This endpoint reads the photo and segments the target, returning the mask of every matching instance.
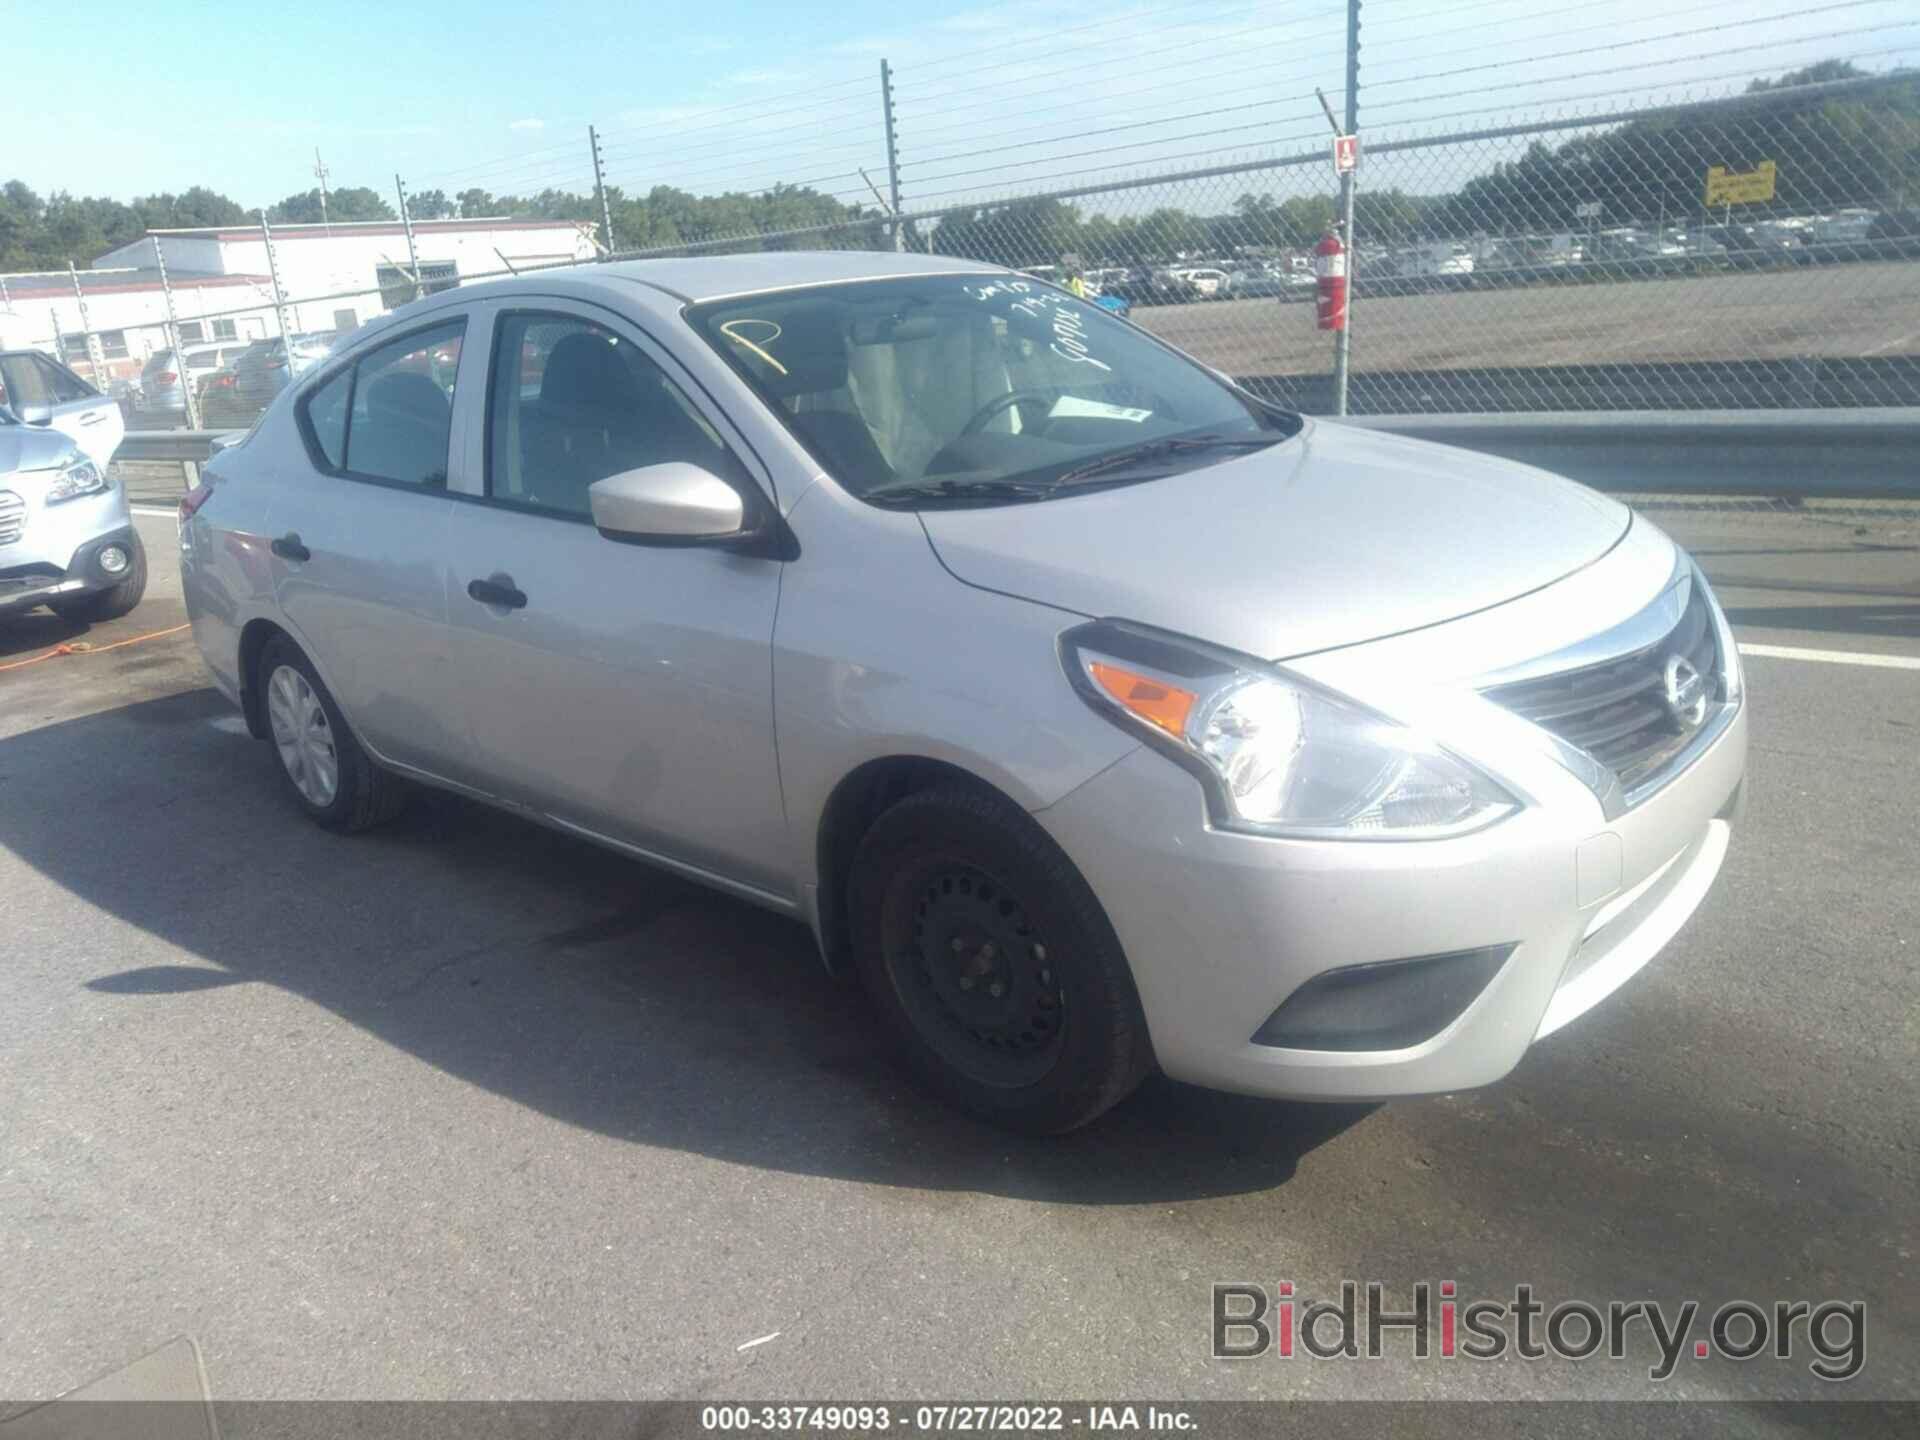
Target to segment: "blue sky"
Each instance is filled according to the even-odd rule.
[[[252,207],[310,187],[317,145],[337,186],[369,185],[390,196],[397,170],[414,190],[591,188],[586,124],[603,128],[612,180],[635,192],[662,181],[709,193],[803,180],[850,200],[868,198],[862,171],[885,183],[876,67],[883,54],[895,64],[908,207],[1095,178],[1294,151],[1325,143],[1313,87],[1340,103],[1345,0],[941,0],[811,3],[723,0],[692,6],[463,1],[460,5],[311,0],[298,4],[94,3],[81,26],[39,1],[0,0],[0,131],[13,139],[0,173],[36,187],[120,197],[205,183]],[[1704,97],[1830,55],[1852,55],[1872,70],[1920,62],[1920,7],[1902,0],[1367,0],[1362,132],[1375,139],[1661,98]]]

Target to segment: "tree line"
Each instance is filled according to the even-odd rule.
[[[1581,134],[1556,145],[1535,139],[1517,159],[1495,163],[1447,193],[1423,194],[1362,182],[1356,201],[1356,233],[1364,244],[1585,228],[1597,203],[1602,224],[1699,216],[1707,166],[1743,170],[1773,159],[1778,176],[1774,214],[1801,214],[1857,204],[1894,208],[1920,203],[1920,75],[1903,71],[1888,85],[1825,99],[1786,95],[1777,103],[1649,117]],[[1277,198],[1272,192],[1243,191],[1224,212],[1207,215],[1172,205],[1118,218],[1058,200],[1016,201],[953,211],[929,227],[906,222],[906,246],[1023,268],[1076,256],[1088,266],[1151,264],[1182,255],[1309,247],[1335,217],[1335,195],[1329,190]],[[632,194],[614,185],[606,193],[617,249],[883,248],[893,242],[879,209],[845,204],[808,187],[782,186],[757,194],[698,195],[667,185]],[[153,229],[255,224],[259,214],[204,186],[121,201],[58,192],[43,198],[17,179],[0,186],[0,272],[80,265]],[[407,197],[413,219],[496,216],[594,223],[603,217],[595,194],[552,189],[517,196],[470,188],[452,193],[426,188]],[[394,204],[367,187],[329,191],[324,216],[333,221],[395,220]],[[1754,95],[1865,74],[1845,61],[1827,61],[1748,88]],[[270,223],[317,223],[323,218],[320,191],[310,188],[266,207]]]

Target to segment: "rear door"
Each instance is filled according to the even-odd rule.
[[[437,316],[321,375],[294,406],[307,452],[276,485],[269,522],[276,603],[289,627],[317,665],[358,735],[379,757],[438,777],[455,778],[464,770],[465,730],[448,665],[444,563],[455,508],[447,478],[457,465],[451,419],[466,319],[460,312]]]

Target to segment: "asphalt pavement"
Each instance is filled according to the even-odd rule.
[[[460,800],[427,796],[390,829],[346,839],[311,828],[282,796],[273,759],[206,683],[182,624],[169,520],[142,516],[155,581],[134,615],[84,633],[44,616],[0,629],[0,666],[76,642],[95,647],[0,672],[0,1394],[10,1405],[60,1393],[189,1335],[215,1397],[1349,1397],[1920,1398],[1916,1142],[1920,1140],[1920,670],[1857,657],[1920,658],[1920,512],[1891,507],[1784,512],[1649,504],[1648,513],[1700,553],[1751,653],[1751,802],[1716,890],[1670,948],[1610,1002],[1535,1048],[1506,1082],[1472,1093],[1370,1107],[1277,1105],[1157,1081],[1087,1131],[1052,1141],[1017,1140],[962,1120],[921,1094],[882,1058],[859,995],[825,980],[802,929],[721,896]],[[1335,1297],[1343,1280],[1379,1281],[1404,1310],[1416,1282],[1556,1301],[1863,1302],[1864,1367],[1838,1385],[1815,1378],[1804,1342],[1790,1360],[1680,1357],[1671,1378],[1653,1382],[1645,1343],[1626,1360],[1418,1360],[1399,1342],[1381,1360],[1211,1359],[1211,1284],[1242,1281]]]

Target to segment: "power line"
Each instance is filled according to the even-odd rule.
[[[1678,39],[1695,37],[1750,27],[1754,21],[1743,19],[1603,45],[1590,46],[1529,57],[1531,61],[1538,62],[1600,54]],[[1512,69],[1513,61],[1484,62],[1486,63],[1368,83],[1371,88],[1441,79],[1493,69]],[[1881,0],[1835,0],[1831,3],[1770,17],[1769,22],[1800,18],[1842,10],[1855,9]],[[1788,37],[1781,37],[1770,43],[1788,43]],[[1895,25],[1916,23],[1908,21],[1875,28],[1891,28]],[[1864,33],[1860,31],[1844,31],[1837,34]],[[1812,36],[1808,39],[1824,39],[1830,36]],[[1722,50],[1722,54],[1739,52]]]
[[[983,155],[1033,148],[1037,146],[1064,143],[1153,126],[1175,124],[1183,122],[1314,98],[1308,93],[1163,117],[1007,145],[960,152],[953,152],[916,163],[929,165],[951,160],[968,159]],[[1261,123],[1287,123],[1296,116]],[[1149,140],[1140,143],[1151,144],[1159,142]],[[903,170],[913,168],[902,165]]]
[[[978,85],[928,93],[914,96],[915,105],[926,105],[957,97],[1067,74],[1084,74],[1088,66],[1083,60],[1074,64],[1040,72],[1031,72]],[[1168,54],[1202,45],[1218,46],[1249,34],[1273,30],[1277,27],[1270,22],[1238,30],[1201,36],[1158,48],[1148,59],[1157,64]],[[1301,17],[1300,21],[1346,14],[1343,6],[1316,11]],[[1291,43],[1317,39],[1321,36],[1289,36],[1277,38],[1270,43],[1281,43],[1282,38]],[[1337,32],[1327,31],[1321,35],[1338,33],[1344,35],[1343,28]]]

